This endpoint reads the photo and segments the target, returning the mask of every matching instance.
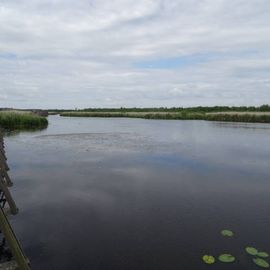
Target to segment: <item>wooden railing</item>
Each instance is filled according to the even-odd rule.
[[[9,214],[15,215],[18,213],[18,209],[13,199],[9,189],[13,184],[8,174],[9,167],[8,167],[6,155],[3,134],[0,130],[0,227],[0,231],[2,238],[0,245],[0,270],[11,270],[15,269],[24,270],[30,270],[29,261],[25,255],[17,238],[7,218]]]

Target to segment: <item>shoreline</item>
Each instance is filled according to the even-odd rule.
[[[213,113],[193,112],[187,112],[182,112],[64,112],[59,114],[60,116],[65,117],[101,117],[112,118],[116,117],[135,118],[149,119],[178,120],[200,120],[211,121],[232,122],[255,123],[270,123],[270,112],[217,112]]]

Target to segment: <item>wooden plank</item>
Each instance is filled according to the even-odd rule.
[[[3,263],[0,264],[0,270],[19,270],[17,262],[15,260],[11,260],[13,261],[10,261]]]
[[[23,252],[19,243],[9,223],[2,209],[0,207],[0,226],[1,230],[4,235],[12,254],[14,257],[18,265],[18,269],[23,270],[29,270],[30,268],[28,262],[28,260],[23,253]]]
[[[14,215],[18,213],[18,209],[10,193],[8,188],[7,187],[4,182],[3,176],[2,176],[0,172],[0,189],[4,194],[7,202],[10,208],[12,214]]]

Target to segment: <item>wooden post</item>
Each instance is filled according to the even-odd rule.
[[[0,173],[0,189],[4,194],[7,202],[10,208],[11,213],[14,215],[18,213],[18,209],[10,193],[8,188],[7,187],[4,183],[4,181],[2,176]]]
[[[5,236],[5,238],[12,253],[15,258],[19,268],[17,269],[22,270],[30,270],[28,262],[28,260],[23,253],[23,252],[19,243],[9,223],[2,209],[0,207],[0,226],[1,230]]]
[[[9,168],[7,164],[7,162],[5,158],[6,157],[2,157],[4,156],[0,153],[0,162],[2,166],[0,167],[3,167],[7,170],[9,170]]]
[[[4,143],[3,136],[0,129],[0,185],[1,195],[4,203],[0,208],[0,231],[3,235],[8,247],[12,254],[16,262],[8,263],[4,266],[3,264],[4,269],[13,269],[26,270],[30,270],[29,264],[29,260],[25,256],[20,245],[18,240],[5,214],[5,210],[10,210],[11,214],[18,214],[18,209],[9,191],[8,186],[12,186],[12,183],[8,175],[7,171],[9,168],[6,161],[6,157],[4,147]],[[2,208],[5,204],[6,201],[9,205],[9,209]]]
[[[8,174],[5,170],[1,170],[0,168],[0,173],[5,180],[7,186],[9,187],[13,186],[13,183],[10,178]]]

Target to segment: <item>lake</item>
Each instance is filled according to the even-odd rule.
[[[246,246],[253,246],[263,251],[270,251],[270,125],[262,124],[224,123],[200,121],[178,121],[117,118],[67,118],[56,116],[49,116],[49,125],[46,130],[16,134],[5,139],[10,175],[14,183],[11,191],[20,210],[19,215],[10,218],[14,228],[32,265],[32,269],[121,270],[192,270],[221,269],[240,270],[259,269],[252,263],[252,259],[244,250]],[[205,254],[217,256],[222,253],[231,253],[237,258],[236,262],[230,265],[219,262],[211,266],[204,264],[200,258]],[[223,229],[231,229],[235,235],[231,238],[225,238],[219,233]]]

